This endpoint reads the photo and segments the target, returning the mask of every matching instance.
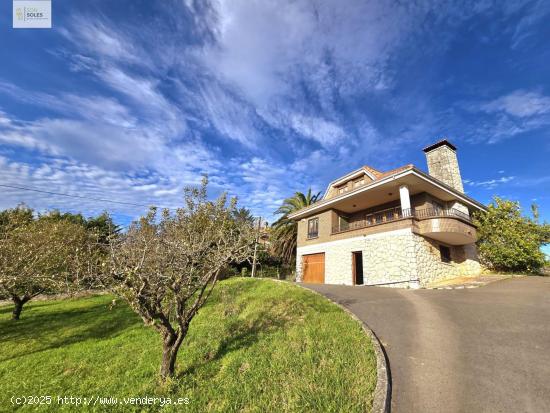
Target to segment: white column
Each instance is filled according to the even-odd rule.
[[[403,185],[399,187],[399,192],[402,211],[409,210],[408,212],[410,213],[411,206],[410,199],[409,190],[407,186]]]

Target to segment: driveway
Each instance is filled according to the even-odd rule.
[[[392,412],[538,412],[550,411],[550,277],[526,277],[499,281],[480,288],[455,290],[409,290],[374,287],[356,287],[325,285],[303,285],[321,293],[345,306],[368,324],[381,340],[389,358],[392,381]]]

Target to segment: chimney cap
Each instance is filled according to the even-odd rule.
[[[452,150],[456,151],[457,148],[451,143],[446,139],[443,139],[433,144],[428,146],[423,149],[424,152],[428,152],[441,146],[445,145],[452,149]]]

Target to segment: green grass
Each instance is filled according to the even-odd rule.
[[[146,327],[124,302],[119,301],[110,309],[112,297],[104,295],[75,299],[29,303],[25,306],[20,322],[10,321],[11,306],[0,307],[0,411],[18,410],[10,401],[11,396],[53,396],[52,405],[18,407],[22,411],[140,411],[239,412],[363,412],[370,409],[376,380],[376,362],[372,345],[357,323],[338,307],[321,297],[290,284],[242,278],[219,282],[210,300],[192,322],[190,332],[179,353],[176,379],[169,384],[159,385],[158,374],[161,353],[160,338],[152,328]],[[57,404],[57,396],[93,397],[188,397],[190,404],[178,406],[112,406],[80,407]]]

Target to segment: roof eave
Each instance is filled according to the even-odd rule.
[[[462,193],[433,177],[414,167],[396,173],[383,178],[363,187],[349,193],[337,196],[328,200],[323,200],[289,215],[289,219],[297,219],[316,210],[332,204],[339,200],[354,196],[404,176],[409,174],[413,174],[426,181],[454,195],[459,199],[464,201],[471,206],[479,209],[483,211],[487,210],[486,206],[470,197]]]

